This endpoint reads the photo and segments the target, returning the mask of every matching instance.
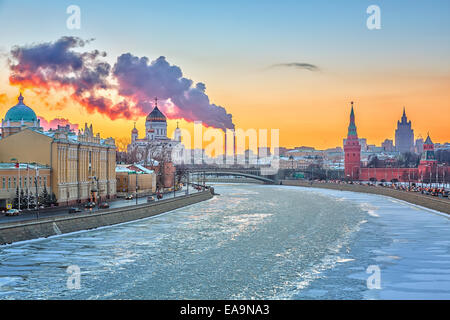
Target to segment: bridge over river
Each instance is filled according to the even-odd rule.
[[[277,171],[273,170],[270,170],[270,168],[224,168],[202,167],[192,166],[194,167],[186,168],[190,176],[190,180],[194,180],[221,182],[249,182],[256,181],[261,182],[265,184],[272,184],[277,183],[278,180]],[[234,179],[228,177],[236,177]],[[237,178],[243,178],[241,179],[235,179]]]

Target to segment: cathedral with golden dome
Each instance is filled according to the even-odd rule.
[[[155,105],[152,111],[147,115],[145,123],[146,132],[145,133],[145,138],[139,139],[139,133],[135,125],[131,132],[131,142],[127,147],[127,153],[135,155],[135,161],[149,164],[154,160],[164,157],[169,158],[165,160],[174,160],[173,157],[182,157],[184,154],[184,147],[181,141],[181,131],[178,125],[174,132],[174,139],[167,138],[167,118],[159,109],[157,104],[158,100],[155,97]]]

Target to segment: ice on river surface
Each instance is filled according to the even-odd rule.
[[[126,224],[51,238],[0,247],[0,299],[450,299],[450,224],[447,216],[386,197],[333,190],[264,185],[218,184],[214,189],[221,195],[210,200],[159,216]],[[80,290],[67,289],[67,266],[77,265],[81,271]],[[367,284],[369,266],[377,266],[380,271],[380,289],[368,289]]]

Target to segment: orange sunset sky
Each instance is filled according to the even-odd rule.
[[[194,1],[191,8],[177,9],[175,13],[170,5],[150,1],[128,8],[121,4],[114,4],[104,10],[101,5],[80,1],[84,18],[81,30],[66,30],[65,25],[65,3],[57,5],[20,5],[20,1],[0,1],[0,29],[3,33],[0,39],[0,119],[16,103],[19,91],[23,90],[26,104],[44,119],[64,118],[83,127],[85,122],[93,124],[94,130],[104,137],[111,136],[120,139],[129,139],[134,120],[142,138],[144,134],[145,116],[114,120],[97,112],[89,113],[87,109],[72,99],[70,90],[56,89],[46,92],[36,86],[29,87],[10,83],[9,53],[16,46],[30,46],[40,43],[53,43],[63,36],[75,36],[84,39],[96,38],[83,49],[87,51],[97,49],[108,53],[104,59],[113,67],[119,55],[129,52],[138,57],[148,57],[149,63],[160,56],[165,56],[170,65],[178,66],[186,78],[205,84],[210,102],[223,107],[230,114],[237,129],[280,129],[280,147],[311,146],[321,149],[342,146],[342,139],[346,136],[351,102],[355,103],[356,123],[359,137],[367,139],[368,144],[380,144],[385,138],[394,139],[394,132],[404,106],[417,138],[429,134],[434,142],[450,142],[450,36],[450,10],[448,1],[438,1],[434,4],[419,3],[414,7],[403,1],[390,2],[380,1],[382,16],[382,29],[369,31],[365,25],[367,17],[365,10],[369,2],[364,1],[341,8],[326,0],[306,5],[287,0],[285,6],[273,6],[270,1],[250,2],[243,6],[233,1],[227,4],[210,4]],[[178,120],[180,127],[192,130],[192,123],[173,118],[167,122],[170,137]],[[147,5],[159,13],[151,20],[137,18],[145,15]],[[24,24],[14,19],[14,12],[20,8]],[[39,20],[40,11],[52,16],[60,18]],[[314,69],[295,67],[294,63],[313,65]],[[103,95],[117,94],[106,90]],[[189,36],[183,33],[185,28],[189,29]],[[117,26],[118,19],[126,23]]]

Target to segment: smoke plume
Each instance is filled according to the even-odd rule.
[[[51,90],[65,90],[69,92],[72,99],[79,103],[90,113],[97,112],[107,116],[111,119],[134,119],[147,114],[152,110],[154,97],[158,97],[161,102],[160,107],[169,119],[182,118],[188,121],[201,121],[206,125],[222,129],[233,128],[232,116],[222,107],[211,103],[206,91],[206,86],[202,83],[196,83],[184,77],[180,67],[170,64],[165,57],[160,57],[153,61],[146,57],[138,57],[126,52],[118,57],[113,67],[102,59],[107,55],[99,50],[83,51],[84,47],[92,41],[66,36],[54,42],[35,44],[28,46],[16,46],[11,49],[9,61],[10,75],[9,79],[11,84],[19,86],[23,89],[33,89],[50,94]],[[120,102],[111,101],[111,96],[106,94],[109,90],[119,96]]]

